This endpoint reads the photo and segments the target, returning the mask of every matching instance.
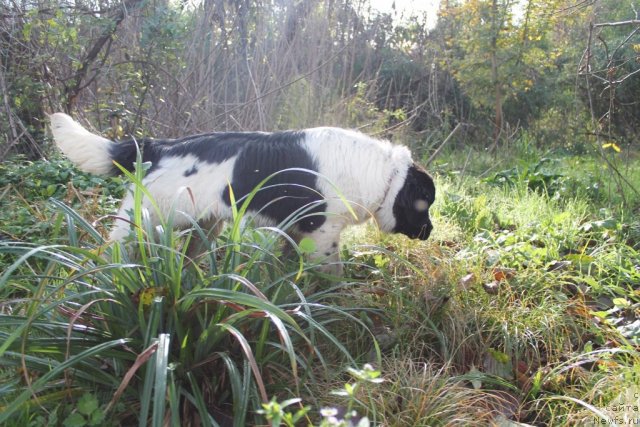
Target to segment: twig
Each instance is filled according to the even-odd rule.
[[[600,142],[602,136],[597,132],[598,126],[598,122],[595,117],[595,110],[592,95],[592,90],[589,77],[600,77],[591,71],[591,52],[593,36],[593,29],[597,27],[610,26],[616,26],[634,24],[640,25],[640,20],[634,20],[615,23],[597,24],[590,23],[589,32],[586,50],[582,57],[586,58],[586,63],[584,67],[584,74],[579,71],[577,75],[584,75],[587,87],[587,92],[592,124],[595,130],[594,134],[599,155],[613,173],[615,182],[620,190],[620,193],[623,199],[623,203],[626,204],[626,198],[623,190],[622,192],[623,183],[627,185],[635,194],[640,194],[633,184],[628,180],[624,176],[606,156]],[[608,80],[612,91],[616,82]],[[610,105],[609,115],[612,110]],[[622,79],[623,82],[628,76]]]
[[[235,111],[239,110],[268,96],[281,91],[298,82],[305,79],[330,63],[344,51],[350,45],[346,45],[336,53],[316,67],[309,71],[286,83],[275,88],[262,93],[262,94],[227,110],[223,113],[218,114],[214,116],[209,120],[204,123],[211,122],[223,117]]]
[[[83,84],[91,66],[106,45],[108,51],[116,31],[120,23],[124,20],[127,15],[128,9],[135,7],[141,0],[125,0],[118,8],[118,10],[112,18],[112,23],[104,31],[86,55],[80,67],[73,77],[74,84],[66,90],[67,99],[66,106],[67,111],[71,110],[74,103],[81,90],[88,86],[97,76],[98,70],[88,83]]]
[[[3,94],[3,104],[8,120],[11,132],[12,140],[7,142],[6,146],[0,151],[0,160],[3,160],[8,154],[14,146],[18,144],[23,137],[27,139],[30,144],[33,153],[35,153],[44,158],[44,155],[34,138],[32,137],[27,128],[17,115],[12,111],[10,101],[9,101],[4,72],[4,66],[0,61],[0,90]]]
[[[9,144],[9,148],[14,144],[17,139],[19,139],[18,133],[15,124],[13,120],[13,116],[8,96],[8,93],[5,81],[4,70],[4,66],[0,61],[0,90],[3,94],[4,107],[8,118],[9,126],[13,138],[13,142]]]
[[[442,143],[434,152],[429,158],[426,163],[424,167],[428,167],[434,159],[435,159],[442,149],[452,138],[463,125],[463,123],[458,123],[452,131]]]
[[[611,22],[603,23],[593,24],[593,27],[599,28],[602,27],[616,27],[630,25],[640,25],[640,20],[628,20],[626,21]]]

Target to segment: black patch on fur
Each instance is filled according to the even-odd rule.
[[[194,164],[191,169],[186,170],[183,175],[186,177],[188,177],[190,176],[198,173],[198,169],[195,164]]]
[[[415,209],[415,202],[418,200],[426,200],[431,207],[435,199],[435,186],[431,177],[421,168],[414,164],[409,169],[403,186],[397,195],[393,207],[393,214],[396,221],[396,225],[393,231],[404,234],[411,238],[418,238],[425,241],[429,236],[433,228],[429,215],[428,210],[421,212]]]
[[[180,139],[131,139],[118,142],[110,146],[110,154],[112,159],[120,164],[129,171],[133,171],[137,155],[136,143],[140,149],[143,162],[151,162],[150,172],[157,168],[161,159],[168,157],[184,157],[188,155],[193,155],[201,161],[208,163],[220,163],[234,156],[247,145],[257,140],[262,140],[265,136],[272,135],[257,132],[253,133],[232,132],[228,133],[214,133],[188,136]]]
[[[148,174],[156,169],[163,158],[193,155],[200,161],[210,164],[221,163],[237,155],[231,183],[236,201],[241,201],[263,180],[276,172],[280,172],[267,182],[250,202],[249,209],[255,211],[280,223],[296,212],[301,212],[297,225],[302,232],[311,232],[322,226],[326,219],[323,214],[327,206],[316,187],[317,176],[312,173],[300,170],[281,172],[286,169],[297,168],[317,172],[317,167],[313,160],[301,144],[306,134],[302,131],[286,131],[273,133],[253,132],[223,132],[189,136],[174,140],[139,139],[122,141],[111,145],[110,152],[111,158],[129,171],[134,171],[137,150],[136,143],[140,148],[143,162],[152,162]],[[226,204],[231,205],[228,188],[221,195]],[[183,173],[185,177],[198,172],[195,166]],[[114,172],[119,172],[114,165]]]
[[[117,163],[126,170],[130,172],[134,172],[137,153],[137,145],[142,151],[145,145],[149,144],[148,140],[126,140],[124,141],[119,141],[109,146],[109,153],[112,161]],[[113,172],[116,176],[122,173],[114,164],[113,168]]]
[[[295,225],[303,232],[311,232],[321,227],[327,218],[323,215],[326,208],[323,195],[316,188],[317,176],[309,171],[317,172],[317,166],[301,143],[305,136],[304,132],[281,132],[270,134],[258,134],[259,138],[243,147],[235,164],[231,185],[236,201],[243,199],[266,178],[273,175],[254,196],[249,205],[250,209],[272,219],[277,223],[281,223],[297,211],[300,215]],[[227,205],[231,205],[229,191],[227,187],[223,193],[223,199]],[[287,170],[296,168],[301,170]]]

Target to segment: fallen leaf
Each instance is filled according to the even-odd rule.
[[[500,282],[513,278],[516,274],[516,270],[509,268],[499,267],[495,267],[492,271],[493,276],[495,281]]]
[[[495,281],[494,281],[487,283],[483,284],[483,287],[486,292],[487,293],[491,295],[497,295],[499,291],[499,282]]]
[[[550,262],[547,268],[548,273],[549,272],[558,271],[564,271],[568,269],[569,269],[573,262],[569,261],[561,261],[555,260],[551,262]]]
[[[515,375],[517,384],[522,391],[527,392],[531,387],[531,383],[530,372],[533,370],[529,368],[526,362],[521,360],[516,363]]]
[[[469,273],[461,278],[459,281],[460,286],[464,289],[467,290],[474,284],[475,280],[475,276],[473,273]]]
[[[483,365],[483,371],[488,374],[497,376],[509,380],[513,379],[513,367],[509,355],[506,354],[498,350],[490,348],[484,358]]]
[[[472,365],[468,372],[468,376],[470,377],[470,381],[474,389],[479,389],[482,387],[482,383],[480,379],[482,377],[482,373],[473,365]]]

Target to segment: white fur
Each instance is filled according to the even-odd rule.
[[[347,225],[362,222],[373,216],[383,231],[392,231],[396,224],[392,210],[395,198],[402,187],[412,161],[410,153],[406,147],[393,145],[387,141],[376,140],[354,131],[325,127],[305,130],[306,138],[302,144],[313,158],[318,168],[317,188],[325,196],[327,204],[326,220],[320,228],[307,235],[315,241],[317,250],[313,257],[337,261],[340,232]],[[173,211],[173,225],[181,229],[191,224],[183,213],[206,224],[215,224],[232,218],[232,211],[222,198],[223,191],[232,179],[236,156],[216,165],[202,162],[193,154],[180,157],[164,157],[144,179],[144,184],[153,197],[161,214],[166,217]],[[91,133],[65,114],[57,113],[50,116],[55,142],[68,157],[84,171],[104,175],[113,171],[108,146],[114,142]],[[133,196],[130,192],[125,198],[119,211],[115,226],[110,235],[110,240],[123,240],[129,232],[128,212],[133,208]],[[151,202],[144,197],[142,206],[148,211],[153,224],[160,224],[159,218]],[[198,169],[198,173],[184,177],[184,169],[192,166]],[[259,224],[273,224],[268,219],[255,215]],[[328,269],[339,273],[339,263]]]
[[[111,141],[98,135],[93,134],[87,130],[69,116],[63,113],[56,113],[49,116],[49,118],[54,139],[57,145],[68,158],[82,170],[91,173],[98,175],[107,175],[111,173],[113,165],[109,155],[109,147],[112,143]]]
[[[307,148],[317,163],[320,177],[317,185],[330,204],[326,211],[344,216],[344,223],[361,223],[373,215],[383,231],[388,232],[394,228],[395,222],[392,211],[393,203],[404,182],[408,170],[413,162],[408,148],[401,146],[394,146],[390,142],[372,139],[359,132],[335,128],[315,128],[306,130],[308,137],[306,141]],[[350,204],[357,217],[353,218],[343,201],[337,193],[335,187]]]
[[[157,207],[165,218],[174,211],[173,224],[175,228],[184,228],[190,226],[189,217],[201,221],[211,221],[216,222],[220,219],[231,219],[231,210],[219,196],[230,181],[232,176],[235,157],[218,164],[209,165],[199,161],[193,154],[183,157],[167,157],[161,160],[159,166],[143,178],[143,184],[152,195]],[[127,212],[133,208],[133,196],[130,192],[125,198],[118,213],[118,217],[124,220],[116,220],[116,228],[110,233],[110,240],[123,240],[129,232],[130,224],[126,221],[128,216]],[[159,225],[160,221],[154,207],[148,198],[143,197],[143,206],[149,213],[152,223]],[[184,165],[195,165],[200,172],[187,177],[183,175]]]

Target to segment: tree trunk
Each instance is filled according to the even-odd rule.
[[[498,51],[497,42],[499,36],[501,24],[501,20],[499,17],[498,0],[493,0],[492,5],[492,19],[493,33],[491,41],[491,49],[490,53],[491,57],[491,72],[492,82],[494,89],[494,108],[495,114],[492,151],[496,151],[502,131],[503,125],[503,108],[502,110],[503,101],[502,84],[500,80],[499,69],[497,54]]]

